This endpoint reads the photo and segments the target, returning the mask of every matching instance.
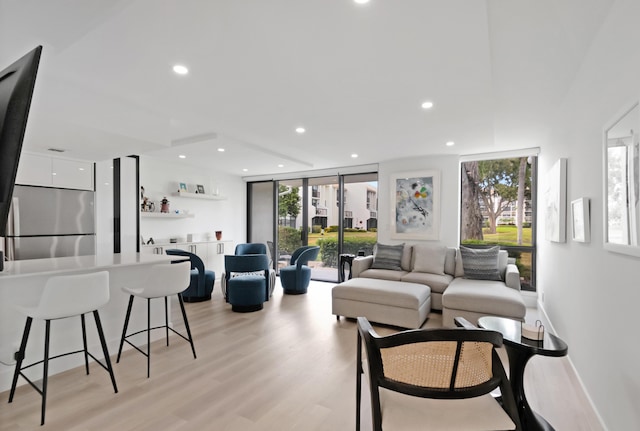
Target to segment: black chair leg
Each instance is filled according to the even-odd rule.
[[[166,341],[166,345],[169,346],[169,329],[168,310],[168,297],[166,296],[164,297],[165,313],[165,321]]]
[[[86,374],[89,375],[89,370],[88,351],[87,347],[86,330],[85,318],[84,314],[80,314],[82,330],[83,347],[84,353]]]
[[[151,298],[147,298],[147,319],[148,323],[147,336],[147,376],[149,379],[150,375],[150,367],[151,343],[150,339],[151,329],[151,322],[150,324],[151,319],[150,314],[151,316]]]
[[[16,367],[15,369],[9,398],[8,403],[12,402],[14,396],[18,378],[20,374],[22,362],[24,360],[27,342],[30,331],[31,325],[33,320],[31,317],[27,317],[20,347],[18,352],[16,356]]]
[[[186,313],[182,296],[179,292],[178,297],[182,313],[183,318],[188,336],[189,341],[191,346],[194,358],[195,359],[197,358],[193,341]]]
[[[113,387],[115,393],[118,393],[114,374],[113,369],[108,350],[105,338],[98,311],[94,309],[93,313],[96,326],[100,340],[108,372],[109,372]]]
[[[45,340],[44,351],[43,372],[42,391],[41,393],[42,397],[41,420],[41,425],[44,425],[45,419],[46,402],[48,381],[49,350],[50,334],[50,320],[46,320],[45,327]]]
[[[129,322],[134,296],[130,295],[129,301],[124,323],[123,330],[120,342],[116,363],[119,363],[123,346],[125,340]]]

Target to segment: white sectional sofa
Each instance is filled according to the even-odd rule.
[[[456,248],[422,244],[406,245],[402,248],[402,256],[399,269],[375,269],[374,256],[358,257],[354,259],[351,273],[353,278],[367,278],[420,284],[429,286],[431,290],[431,309],[442,310],[444,326],[454,327],[453,317],[461,316],[476,324],[478,318],[485,315],[501,316],[523,321],[526,313],[526,307],[520,291],[520,275],[514,260],[508,258],[507,251],[499,250],[497,258],[498,262],[499,280],[483,280],[466,277],[460,249]]]

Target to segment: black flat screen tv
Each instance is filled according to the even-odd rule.
[[[27,121],[34,88],[39,61],[41,56],[42,46],[38,46],[27,54],[0,72],[0,237],[6,236],[7,219],[11,202]]]

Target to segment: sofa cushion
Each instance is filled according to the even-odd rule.
[[[492,247],[487,249],[473,249],[462,246],[460,248],[462,258],[462,262],[464,270],[464,277],[468,279],[481,280],[502,280],[502,276],[499,270],[498,263],[498,255],[500,250],[499,246]]]
[[[401,281],[422,284],[426,285],[430,287],[432,292],[437,293],[443,293],[453,279],[451,275],[446,274],[442,275],[429,273],[411,272],[401,277]]]
[[[408,244],[405,244],[402,255],[401,264],[401,266],[402,270],[407,271],[411,271],[412,269],[412,258],[413,246]]]
[[[373,280],[352,279],[332,287],[332,298],[337,298],[356,301],[366,302],[376,304],[383,304],[388,306],[413,309],[417,310],[430,296],[430,287],[418,284],[399,282],[390,283],[384,280]]]
[[[417,272],[438,274],[441,275],[445,274],[444,270],[445,264],[446,251],[445,247],[436,247],[419,244],[413,246],[413,259],[412,270]]]
[[[404,244],[394,245],[387,245],[378,243],[375,247],[374,252],[374,260],[371,269],[402,270],[401,263],[403,253],[405,246]]]
[[[409,273],[405,271],[378,269],[368,269],[363,271],[359,275],[359,277],[364,278],[380,279],[384,280],[397,281],[401,281],[402,277]]]
[[[488,315],[509,316],[519,316],[524,317],[526,313],[526,307],[521,294],[518,290],[507,287],[503,282],[488,280],[469,280],[462,278],[455,278],[451,283],[442,296],[443,308],[471,311]]]
[[[450,275],[455,276],[456,262],[456,248],[450,247],[446,248],[445,256],[444,273]]]

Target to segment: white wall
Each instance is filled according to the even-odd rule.
[[[193,240],[206,240],[208,236],[219,230],[223,231],[223,240],[231,240],[237,243],[246,241],[246,185],[240,177],[217,173],[213,167],[209,170],[193,167],[181,162],[170,163],[148,156],[140,156],[140,185],[145,188],[145,195],[155,202],[158,209],[162,198],[166,196],[169,201],[171,210],[188,210],[195,218],[173,219],[141,218],[141,234],[146,242],[152,236],[156,242],[173,237],[185,239],[188,233],[193,234]],[[206,193],[210,193],[217,187],[220,195],[226,196],[226,200],[204,200],[170,196],[177,191],[181,181],[189,185],[200,184],[204,186]]]
[[[637,315],[640,304],[640,287],[638,282],[640,259],[611,253],[603,249],[603,177],[602,144],[603,128],[624,108],[640,97],[640,57],[638,27],[640,20],[640,3],[636,0],[620,0],[615,2],[608,18],[595,40],[559,112],[548,141],[541,143],[540,166],[540,191],[545,189],[545,174],[559,157],[568,157],[567,201],[586,196],[591,199],[591,244],[571,242],[562,244],[547,242],[542,234],[538,241],[538,290],[545,292],[543,305],[557,332],[568,343],[570,357],[608,430],[640,429],[640,411],[637,407],[640,396],[640,345],[638,341]],[[543,213],[539,213],[538,232],[545,232]],[[542,197],[538,209],[543,210]]]

